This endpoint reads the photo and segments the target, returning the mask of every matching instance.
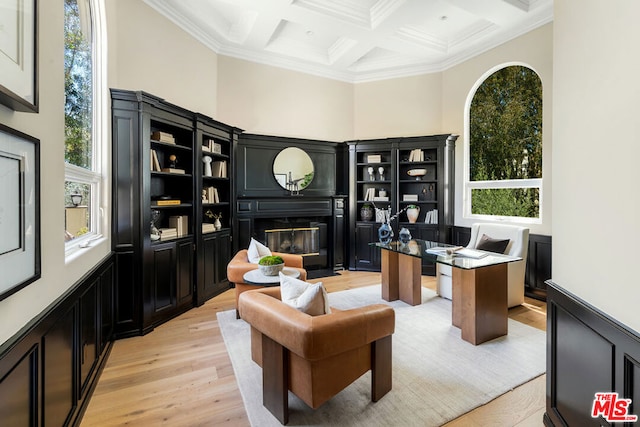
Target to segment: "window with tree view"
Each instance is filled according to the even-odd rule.
[[[64,34],[65,38],[64,66],[65,92],[65,241],[70,242],[82,236],[90,236],[98,233],[97,215],[99,186],[101,177],[96,156],[94,129],[95,125],[94,90],[94,63],[92,6],[90,0],[64,0],[65,18]]]
[[[491,216],[539,219],[541,206],[542,166],[542,83],[536,72],[524,66],[508,66],[493,73],[481,83],[472,99],[469,112],[469,162],[468,179],[466,183],[467,201],[466,212],[468,216]]]

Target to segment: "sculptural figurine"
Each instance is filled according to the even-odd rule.
[[[207,192],[207,191],[208,190],[204,189],[203,188],[201,197],[203,202],[208,203]]]
[[[177,162],[177,156],[173,154],[172,153],[169,157],[169,167],[172,168],[176,168]]]
[[[203,156],[202,160],[204,164],[204,171],[203,175],[206,176],[211,177],[212,175],[212,170],[211,166],[212,158],[209,156]]]
[[[378,169],[378,170],[380,177],[380,181],[384,181],[385,180],[384,173],[384,167],[380,166]]]
[[[374,168],[370,166],[367,168],[368,176],[369,174],[369,179],[370,181],[374,181],[375,179],[373,172],[374,174]]]

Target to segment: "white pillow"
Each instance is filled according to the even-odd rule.
[[[248,250],[248,254],[247,252],[249,262],[252,263],[257,264],[262,257],[267,256],[271,256],[272,254],[268,247],[267,247],[251,237],[251,241]]]
[[[315,284],[305,282],[286,275],[280,272],[281,298],[283,302],[305,313],[313,316],[325,314],[330,314],[330,310],[327,292],[320,282]]]

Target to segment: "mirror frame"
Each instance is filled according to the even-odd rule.
[[[306,151],[298,147],[287,147],[279,151],[274,160],[272,167],[273,176],[279,186],[288,191],[293,195],[309,187],[314,178],[315,172],[315,166],[312,159]],[[296,171],[282,169],[281,164],[287,165],[294,164],[299,165]]]

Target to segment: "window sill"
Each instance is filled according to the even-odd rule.
[[[106,236],[101,235],[97,235],[68,245],[65,249],[65,262],[66,264],[70,263],[79,258],[92,248],[96,247],[107,240]]]

